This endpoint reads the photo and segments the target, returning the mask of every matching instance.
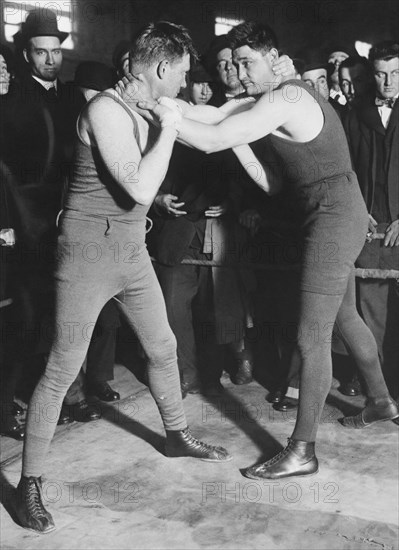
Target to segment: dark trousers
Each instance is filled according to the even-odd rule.
[[[188,383],[196,382],[200,378],[207,381],[218,380],[223,370],[222,347],[217,344],[215,329],[216,324],[214,316],[212,294],[212,277],[211,268],[205,266],[180,264],[173,266],[165,266],[157,263],[156,270],[165,301],[169,323],[176,337],[179,372],[182,380]],[[207,255],[203,254],[197,249],[191,248],[187,257],[205,260],[209,259]]]
[[[358,292],[359,304],[362,316],[367,325],[370,329],[377,343],[382,369],[389,388],[394,396],[398,396],[399,345],[399,285],[393,280],[358,280]]]
[[[96,383],[113,380],[114,376],[114,369],[116,338],[116,334],[117,330],[120,325],[119,318],[119,312],[116,305],[115,300],[111,299],[102,309],[96,323],[91,340],[85,361],[77,377],[72,384],[67,392],[65,399],[65,403],[71,405],[79,402],[85,399],[85,386],[90,386]]]

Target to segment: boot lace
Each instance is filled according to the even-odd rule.
[[[199,450],[206,451],[218,451],[222,449],[221,447],[216,447],[212,445],[206,443],[195,438],[187,428],[183,433],[183,437],[185,441],[190,447],[194,447]]]
[[[289,442],[285,448],[272,458],[265,462],[261,464],[258,468],[264,470],[280,461],[282,459],[290,452],[291,448],[291,441],[288,437],[287,441]]]
[[[47,514],[41,499],[41,493],[39,483],[36,479],[28,482],[28,486],[26,498],[25,502],[28,510],[29,514],[34,517],[45,517]]]

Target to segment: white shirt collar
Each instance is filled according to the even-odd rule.
[[[38,82],[47,90],[48,90],[54,86],[57,92],[57,79],[56,79],[53,81],[46,81],[34,75],[31,76]]]
[[[330,89],[330,93],[329,94],[330,98],[335,99],[338,95],[338,99],[336,100],[339,104],[344,105],[346,104],[346,99],[342,91],[338,91],[333,89]]]
[[[392,112],[392,108],[390,108],[386,105],[380,105],[382,106],[378,106],[378,110],[381,120],[382,123],[385,129],[388,127],[389,122]],[[399,97],[399,93],[394,96],[395,100]]]

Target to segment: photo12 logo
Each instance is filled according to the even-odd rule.
[[[310,500],[315,503],[335,504],[340,501],[336,498],[339,491],[339,485],[335,482],[329,482],[322,484],[316,482],[310,485],[306,485],[291,481],[286,482],[274,481],[270,481],[237,483],[213,482],[204,482],[202,485],[202,504],[217,498],[221,503],[232,502],[239,503],[246,502],[250,503],[265,502],[269,504],[283,502],[290,504],[294,504],[306,499]]]

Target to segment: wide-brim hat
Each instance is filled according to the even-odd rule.
[[[21,39],[26,44],[29,39],[39,36],[53,36],[58,37],[61,43],[68,37],[69,33],[60,31],[58,27],[56,14],[51,10],[45,8],[41,9],[35,9],[29,12],[25,22],[21,25]]]
[[[357,54],[356,50],[354,46],[354,45],[346,43],[333,43],[332,45],[327,48],[325,48],[327,55],[327,60],[333,52],[340,52],[344,53],[349,57],[350,57]]]
[[[301,51],[297,57],[302,60],[302,64],[300,68],[300,74],[313,70],[320,69],[324,69],[329,73],[331,66],[328,61],[324,52],[314,49]]]

